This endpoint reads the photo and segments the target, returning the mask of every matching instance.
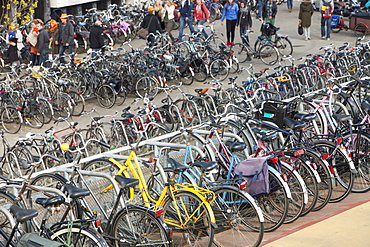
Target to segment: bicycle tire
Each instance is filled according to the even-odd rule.
[[[104,85],[99,86],[96,92],[97,100],[100,106],[104,108],[112,108],[116,101],[116,94],[113,88],[110,86],[106,84],[102,84]]]
[[[354,178],[354,182],[351,191],[357,193],[362,193],[370,191],[370,180],[369,159],[369,155],[370,135],[364,132],[366,130],[354,130],[352,134],[354,137],[352,138],[356,138],[353,144],[353,152],[352,150],[353,155],[352,159],[355,165],[357,173],[353,174]],[[344,140],[347,140],[352,136],[348,133],[343,135]]]
[[[174,194],[174,198],[178,202],[174,203],[172,198],[167,197],[163,203],[164,215],[163,214],[164,221],[169,227],[173,233],[172,237],[174,246],[194,245],[196,242],[196,246],[211,246],[214,235],[214,229],[211,223],[211,218],[210,213],[206,207],[201,205],[202,201],[198,196],[190,192],[186,191],[187,192],[178,192]],[[191,225],[187,225],[186,229],[174,226],[174,223],[180,225],[183,219],[179,218],[175,208],[171,205],[176,205],[181,212],[181,216],[188,215],[188,216],[195,215],[199,216],[201,218],[193,218]],[[198,212],[192,211],[194,210]]]
[[[269,232],[273,231],[280,227],[284,222],[288,212],[289,204],[288,193],[290,194],[289,188],[287,184],[281,178],[280,173],[270,166],[268,171],[269,175],[269,179],[270,187],[274,188],[267,194],[257,196],[255,199],[258,205],[261,209],[263,213],[264,221],[264,231]]]
[[[207,79],[208,75],[208,71],[207,66],[203,60],[199,59],[195,59],[195,60],[190,61],[190,66],[192,67],[194,74],[194,79],[199,82],[203,82]]]
[[[155,122],[163,126],[170,131],[173,131],[175,126],[175,121],[172,114],[166,109],[164,108],[156,108],[153,113],[154,114],[153,117]]]
[[[127,205],[127,207],[118,212],[114,219],[114,223],[112,225],[112,230],[110,235],[114,238],[120,240],[115,240],[114,243],[115,246],[121,246],[122,239],[131,246],[135,246],[146,245],[162,247],[172,246],[171,243],[172,242],[169,231],[167,227],[161,218],[156,217],[145,208],[140,207],[132,205]]]
[[[28,183],[32,186],[38,186],[51,188],[61,190],[63,186],[68,182],[64,177],[59,174],[44,173],[37,176]],[[38,198],[45,198],[46,196],[40,190],[40,192],[33,190],[27,190],[26,198],[29,203],[29,207],[35,209],[40,213],[34,218],[39,225],[40,225],[47,209],[34,202]],[[72,212],[73,213],[68,214],[67,219],[69,220],[80,219],[82,216],[82,210],[79,206],[74,206]],[[48,223],[55,223],[60,222],[62,216],[63,215],[59,214],[48,215]],[[61,212],[65,212],[69,206],[61,203]],[[52,193],[52,192],[46,192],[51,196],[56,196],[61,194]]]
[[[214,35],[211,37],[207,38],[207,40],[206,40],[208,44],[212,49],[217,51],[220,50],[220,46],[222,47],[226,46],[224,41],[220,38]]]
[[[212,189],[216,196],[216,200],[211,205],[215,215],[218,226],[215,230],[215,234],[213,242],[218,246],[259,246],[262,240],[264,232],[262,211],[257,205],[252,197],[245,192],[237,188],[225,185],[213,188]],[[233,238],[229,238],[230,234]]]
[[[287,183],[291,192],[292,197],[289,200],[289,206],[287,215],[284,223],[289,223],[293,222],[298,219],[301,215],[304,209],[308,199],[308,194],[305,183],[299,174],[288,163],[281,161],[281,170],[280,172],[282,175],[287,177]]]
[[[54,113],[53,108],[50,102],[46,99],[42,98],[38,98],[37,100],[40,105],[40,110],[43,112],[44,116],[44,124],[46,124],[50,123],[53,118]]]
[[[6,107],[1,111],[0,116],[1,124],[3,128],[7,133],[14,134],[18,133],[22,125],[23,121],[21,115],[19,111],[12,107]]]
[[[157,95],[158,91],[158,81],[149,76],[146,76],[141,78],[136,82],[135,89],[136,95],[141,98],[146,97],[154,97]]]
[[[71,116],[72,108],[72,104],[69,98],[69,97],[66,96],[61,94],[57,94],[52,97],[51,102],[53,108],[54,114],[53,119],[54,117],[54,120],[66,119]]]
[[[191,85],[194,81],[194,74],[190,66],[188,66],[185,71],[186,72],[181,73],[180,77],[180,81],[185,85]]]
[[[234,52],[234,54],[238,59],[240,63],[244,63],[244,62],[252,60],[251,59],[253,54],[252,53],[249,47],[248,47],[244,44],[240,43],[236,43],[232,48],[232,49]]]
[[[222,81],[226,79],[228,77],[229,73],[229,67],[228,63],[223,60],[219,59],[215,59],[217,60],[212,61],[209,67],[210,74],[213,79]]]
[[[2,205],[0,207],[0,226],[2,230],[2,231],[7,234],[4,237],[0,231],[0,246],[6,246],[6,244],[11,233],[15,225],[16,224],[12,215],[9,210]]]
[[[74,225],[72,226],[65,226],[58,229],[52,231],[50,238],[51,240],[56,241],[62,243],[65,247],[85,246],[89,246],[106,247],[110,246],[106,242],[101,236],[101,235],[94,231],[82,227],[80,226]]]
[[[271,45],[265,44],[266,45],[262,45],[258,51],[259,57],[264,64],[269,65],[274,65],[279,59],[279,52],[276,47],[275,47]]]
[[[232,63],[230,64],[229,65],[229,72],[234,74],[235,73],[239,72],[239,62],[237,58],[236,57],[232,57],[231,60],[233,61],[229,61],[229,60],[227,61]]]
[[[354,181],[354,177],[349,165],[350,161],[345,153],[340,149],[335,146],[337,145],[328,141],[322,140],[320,141],[316,141],[312,143],[319,148],[316,150],[322,154],[327,154],[328,158],[326,159],[330,166],[334,169],[334,173],[335,181],[332,181],[333,190],[332,188],[332,194],[329,201],[331,203],[340,201],[344,199],[348,196],[352,189]]]
[[[183,99],[178,99],[180,100],[176,100],[173,104],[177,107],[171,108],[170,108],[173,115],[176,123],[181,123],[185,126],[182,127],[187,127],[191,126],[194,122],[197,116],[197,114],[196,107],[194,102]]]
[[[69,92],[68,90],[68,94],[71,99],[72,106],[72,110],[71,115],[74,116],[80,116],[85,109],[85,100],[82,94],[78,92],[70,90]]]
[[[30,126],[30,127],[39,129],[43,127],[44,125],[44,116],[43,112],[39,109],[35,108],[36,109],[31,109],[35,107],[28,106],[31,108],[26,109],[26,110],[23,114],[24,123]]]
[[[280,55],[284,57],[288,57],[288,56],[292,55],[293,51],[293,47],[291,41],[286,37],[278,37],[275,42],[276,47],[278,50]]]

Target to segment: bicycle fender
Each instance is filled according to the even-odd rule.
[[[291,199],[292,197],[291,192],[288,185],[281,177],[281,175],[277,170],[270,166],[268,166],[268,170],[269,170],[275,174],[281,183],[282,183],[285,190],[287,194],[287,198]]]

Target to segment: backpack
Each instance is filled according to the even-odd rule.
[[[201,8],[203,12],[203,19],[204,17],[206,20],[207,13],[209,17],[210,15],[208,8],[204,5],[206,4],[202,4],[202,8]]]
[[[322,17],[325,18],[330,18],[332,15],[332,8],[330,4],[330,1],[323,1],[323,4],[321,8]]]
[[[248,192],[252,196],[258,196],[256,195],[266,194],[270,193],[270,186],[268,172],[268,164],[267,162],[269,158],[268,155],[264,157],[250,158],[241,162],[237,164],[234,170],[235,175],[243,178],[248,182],[247,186],[244,191]]]

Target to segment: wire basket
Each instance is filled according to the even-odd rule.
[[[44,77],[48,72],[48,69],[44,67],[40,66],[34,66],[31,70],[31,75],[33,78],[40,79]]]

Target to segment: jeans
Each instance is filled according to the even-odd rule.
[[[324,37],[325,37],[325,25],[326,27],[326,38],[330,38],[331,26],[331,17],[329,18],[323,18],[322,16],[321,21],[321,36]]]
[[[199,20],[197,23],[198,28],[198,32],[202,32],[202,33],[206,39],[207,37],[208,39],[208,34],[206,32],[204,26],[204,22],[205,24],[206,20]]]
[[[189,17],[187,21],[184,19],[187,17],[180,16],[179,22],[180,20],[179,36],[178,38],[181,42],[182,40],[183,30],[184,30],[186,23],[187,23],[192,34],[194,32],[194,28],[192,24],[192,17]]]
[[[66,46],[61,45],[59,49],[59,56],[63,56],[66,49],[68,49],[68,54],[72,54],[73,52],[73,43],[72,45]],[[65,59],[64,58],[60,58],[60,62],[65,63]],[[72,55],[72,59],[73,61],[73,57]]]
[[[258,6],[257,17],[262,17],[262,11],[264,0],[258,0],[258,3],[257,6],[258,4],[257,8]]]
[[[287,0],[287,5],[288,9],[292,9],[293,5],[293,0]]]
[[[239,28],[240,32],[240,36],[242,41],[242,43],[247,44],[249,47],[249,40],[248,36],[244,36],[243,38],[243,35],[247,32],[248,28],[247,26],[243,27],[241,25]]]
[[[45,67],[49,67],[49,62],[45,62],[49,59],[49,49],[47,46],[47,49],[42,49],[44,50],[40,51],[39,62],[38,64],[43,66]]]

